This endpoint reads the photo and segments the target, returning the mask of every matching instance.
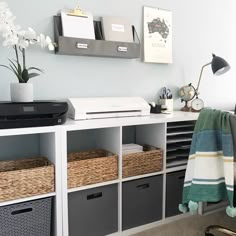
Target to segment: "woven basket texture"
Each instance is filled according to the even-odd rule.
[[[34,158],[22,159],[18,160],[6,161],[0,161],[0,202],[38,195],[54,192],[54,167],[46,158],[42,157],[36,157]]]
[[[127,154],[123,155],[122,160],[122,174],[123,178],[140,175],[156,172],[160,171],[162,170],[163,158],[163,150],[149,145],[143,145],[143,151],[144,152]]]
[[[93,150],[78,152],[74,152],[68,153],[68,171],[67,169],[68,177],[68,188],[73,188],[85,185],[93,184],[107,181],[114,180],[118,178],[118,156],[112,153],[102,149],[97,149]]]

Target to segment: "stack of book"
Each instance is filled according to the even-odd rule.
[[[143,146],[137,144],[131,143],[129,144],[123,144],[122,147],[122,151],[123,155],[127,154],[136,153],[143,152]]]

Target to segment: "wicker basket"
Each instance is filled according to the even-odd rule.
[[[42,157],[35,157],[37,158],[32,158],[16,160],[12,161],[0,161],[0,202],[5,201],[27,197],[54,192],[54,167],[46,158]]]
[[[96,150],[68,153],[68,188],[73,188],[85,185],[87,185],[107,181],[113,180],[118,178],[118,156],[105,150],[99,149]]]
[[[163,152],[161,149],[151,146],[147,145],[143,145],[143,151],[145,152],[127,154],[123,155],[122,168],[122,174],[123,178],[140,175],[146,174],[159,171],[162,170],[163,158]]]

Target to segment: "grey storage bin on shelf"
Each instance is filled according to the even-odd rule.
[[[91,39],[75,38],[62,36],[62,27],[61,16],[54,16],[54,39],[58,46],[57,46],[55,51],[57,54],[68,55],[90,56],[99,57],[103,57],[126,58],[131,59],[136,58],[140,58],[141,51],[140,50],[140,42],[136,31],[133,25],[132,27],[134,39],[134,43],[109,41],[98,39],[95,40]],[[94,22],[95,28],[99,22]]]
[[[125,182],[122,185],[122,229],[124,230],[139,226],[157,221],[162,219],[162,211],[163,179],[163,175],[151,177]]]
[[[102,236],[114,233],[118,231],[118,186],[115,184],[106,186],[90,189],[77,192],[69,193],[68,198],[69,229],[69,236],[76,236],[80,235],[83,236]]]
[[[178,206],[182,201],[182,192],[184,183],[185,171],[185,170],[176,172],[170,173],[168,173],[166,177],[166,217],[169,217],[177,215],[182,213],[178,210]]]
[[[46,198],[44,199],[36,200],[23,203],[0,207],[0,236],[28,236],[30,235],[35,236],[51,236],[51,230],[52,198]]]

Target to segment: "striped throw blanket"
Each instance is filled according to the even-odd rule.
[[[179,210],[183,212],[189,211],[193,214],[197,212],[199,202],[216,202],[221,200],[228,199],[229,205],[226,210],[227,214],[232,217],[236,216],[236,210],[233,206],[234,182],[234,168],[233,145],[230,124],[230,113],[217,110],[207,109],[203,109],[200,114],[195,126],[191,147],[190,154],[188,161],[184,184],[182,204],[179,205]]]

